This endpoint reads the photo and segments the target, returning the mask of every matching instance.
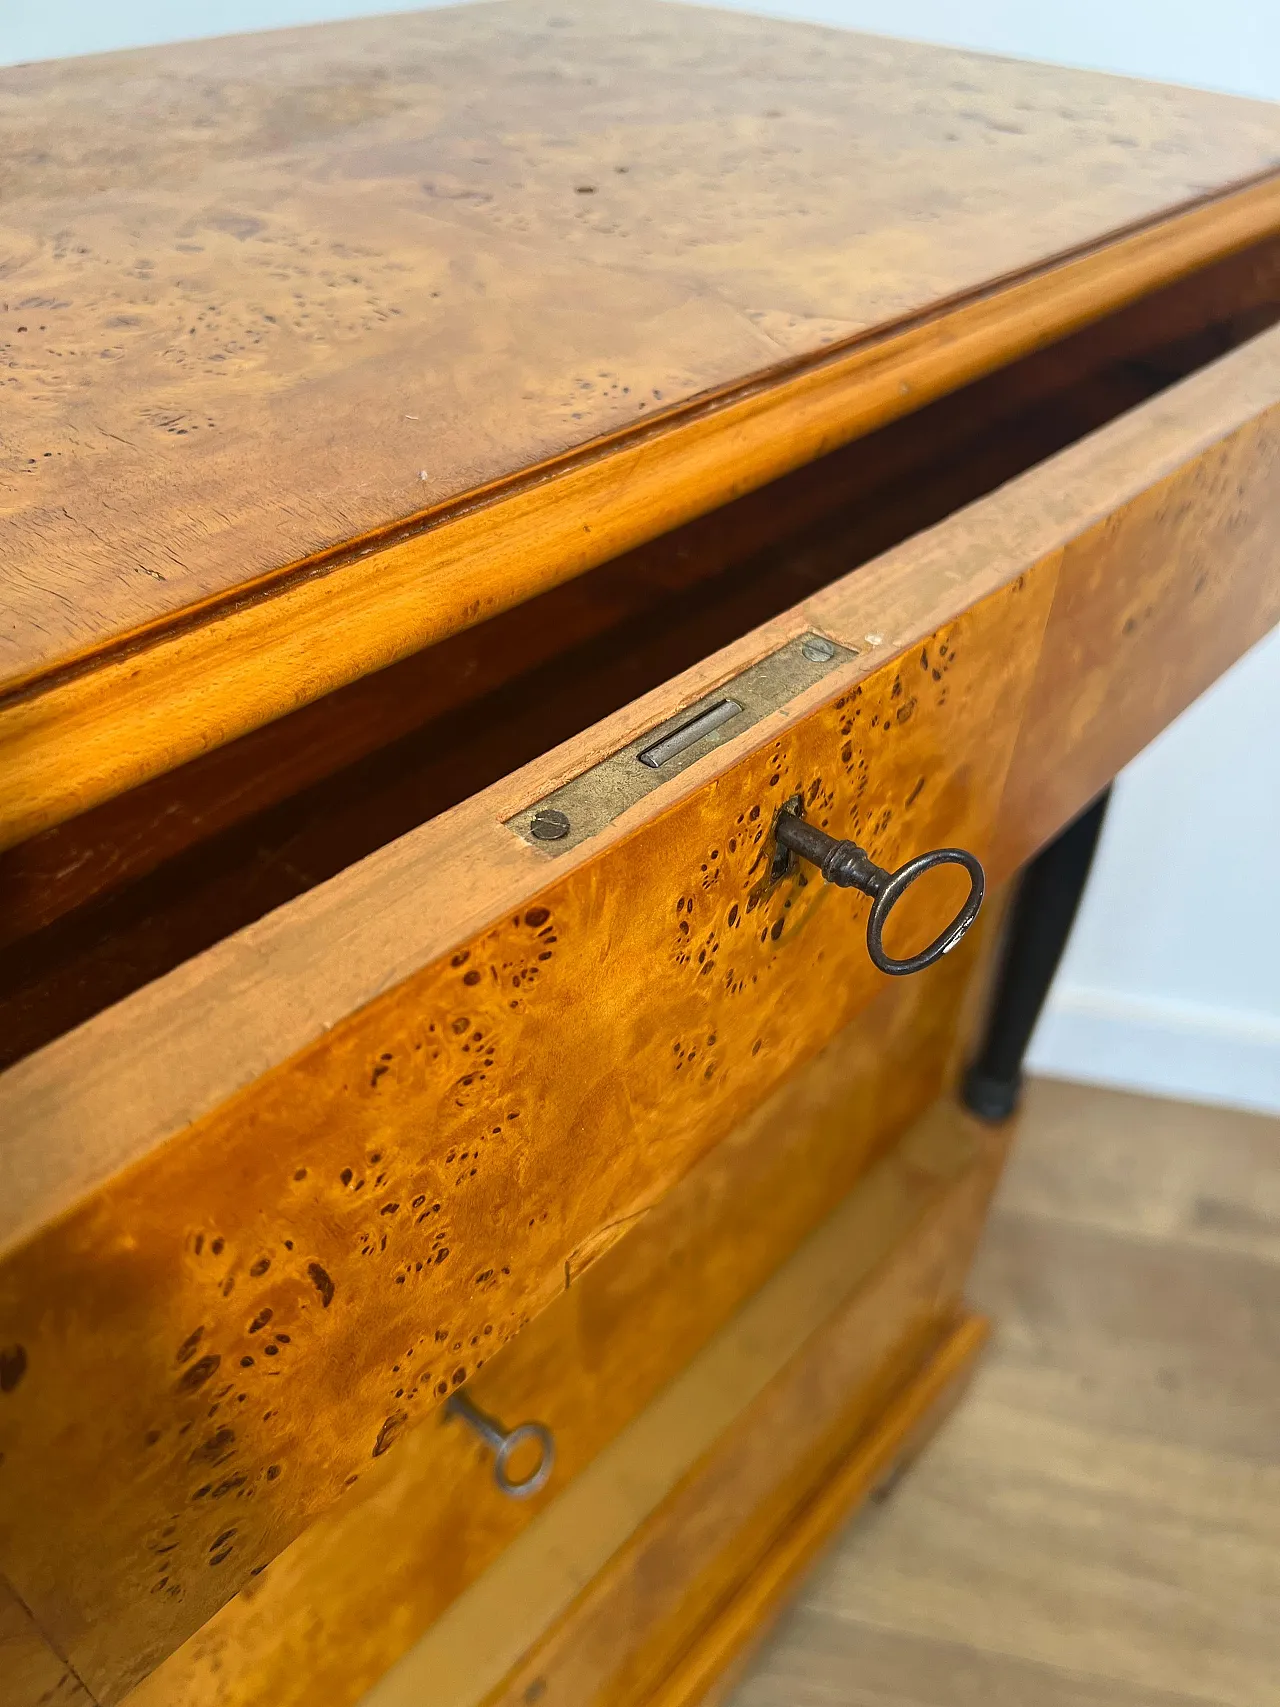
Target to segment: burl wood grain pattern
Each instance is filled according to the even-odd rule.
[[[1265,104],[695,9],[570,2],[502,4],[196,43],[0,72],[6,227],[7,571],[19,628],[3,640],[6,679],[527,467],[677,402],[929,307],[1280,165],[1280,117]],[[58,563],[55,599],[38,570]]]
[[[9,1456],[0,1476],[18,1489],[2,1554],[20,1593],[40,1610],[59,1584],[57,1637],[84,1675],[91,1664],[123,1688],[122,1654],[145,1670],[342,1489],[403,1407],[394,1366],[408,1347],[460,1346],[404,1411],[406,1419],[549,1297],[566,1258],[652,1199],[868,995],[856,906],[835,907],[812,886],[744,912],[747,851],[726,835],[795,766],[806,790],[820,745],[851,825],[859,778],[896,816],[871,825],[870,846],[885,858],[940,840],[985,847],[986,791],[998,791],[1065,546],[1169,474],[1185,470],[1255,417],[1273,432],[1280,340],[1273,333],[816,599],[536,767],[435,823],[55,1045],[0,1080],[11,1190],[0,1210],[8,1242],[4,1346],[22,1346],[22,1373],[1,1413]],[[809,701],[691,770],[546,882],[546,866],[495,822],[793,633],[813,624],[864,650],[848,677],[862,691],[863,733],[841,733],[847,711]],[[240,1356],[291,1403],[252,1408],[236,1426],[208,1407],[235,1404]],[[515,1264],[494,1253],[494,1230],[516,1203],[535,1224]],[[225,1482],[241,1500],[231,1552],[212,1545],[229,1525],[200,1503]],[[755,975],[705,1030],[702,991],[717,989]],[[82,1575],[62,1598],[64,1556],[49,1535],[99,1537],[69,1549]],[[944,684],[937,624],[1001,586],[949,635]],[[142,1568],[147,1545],[174,1546],[181,1575]],[[907,645],[901,669],[919,669],[924,698],[880,660]],[[1265,580],[1271,557],[1242,552],[1235,573]],[[288,1342],[248,1334],[263,1307]],[[448,1197],[450,1229],[434,1240],[431,1205]],[[503,1011],[492,971],[523,980]],[[225,1462],[201,1477],[189,1454],[205,1447]],[[542,1062],[508,1098],[515,1058]],[[548,1123],[509,1136],[530,1107],[526,1090]],[[95,1472],[105,1454],[120,1472],[108,1487]],[[443,1116],[426,1150],[421,1133],[437,1108]]]
[[[645,1535],[670,1533],[660,1514],[707,1465],[720,1465],[722,1448],[748,1431],[744,1419],[788,1370],[803,1366],[825,1328],[843,1320],[850,1340],[836,1358],[859,1372],[842,1395],[851,1412],[861,1404],[865,1417],[889,1400],[895,1383],[912,1375],[956,1319],[947,1284],[938,1287],[940,1245],[970,1239],[958,1201],[974,1199],[975,1172],[988,1166],[971,1133],[928,1116],[917,1123],[711,1341],[503,1554],[363,1700],[360,1707],[394,1707],[426,1697],[437,1707],[471,1707],[497,1689],[585,1604],[589,1632],[599,1603],[591,1591],[610,1579],[641,1599],[658,1617],[627,1630],[620,1618],[613,1658],[620,1667],[653,1637],[660,1642],[671,1602],[617,1569]],[[739,1483],[734,1520],[750,1528],[757,1504],[788,1476],[811,1433],[804,1423],[792,1441],[776,1436],[772,1468],[749,1452],[745,1487]],[[705,1527],[671,1577],[672,1597],[695,1584],[708,1552]],[[726,1514],[720,1500],[709,1500],[706,1513],[710,1529],[722,1532]],[[926,1207],[909,1179],[934,1179],[933,1198]],[[695,1628],[706,1602],[695,1594],[691,1621]]]
[[[545,1496],[532,1502],[505,1501],[494,1494],[490,1456],[458,1425],[427,1421],[363,1474],[359,1483],[128,1696],[128,1707],[305,1707],[321,1692],[328,1707],[353,1703],[576,1474],[700,1349],[744,1299],[770,1276],[941,1089],[977,947],[968,940],[937,979],[892,985],[820,1055],[791,1077],[584,1273],[566,1275],[566,1290],[469,1383],[468,1391],[489,1413],[507,1419],[541,1417],[556,1433],[556,1468]],[[895,1209],[878,1217],[884,1233],[909,1222],[949,1178],[904,1162]]]
[[[0,347],[6,363],[0,651],[3,841],[14,842],[588,567],[1274,229],[1280,214],[1280,119],[1264,105],[723,14],[572,1],[568,6],[501,4],[3,72],[7,219]]]
[[[946,840],[984,849],[1048,603],[1046,582],[1017,582],[935,634],[929,645],[824,696],[802,716],[750,733],[756,749],[561,879],[551,869],[522,906],[361,1011],[12,1252],[0,1277],[3,1342],[22,1348],[23,1371],[0,1412],[0,1559],[97,1694],[114,1698],[153,1666],[563,1287],[565,1270],[590,1259],[883,987],[865,955],[865,906],[801,874],[767,885],[771,814],[792,792],[804,793],[813,819],[858,835],[889,863]]]
[[[0,1203],[0,1248],[20,1240],[268,1071],[309,1047],[350,1014],[463,944],[502,914],[520,912],[542,880],[542,860],[502,828],[503,820],[703,695],[761,656],[814,626],[861,652],[850,678],[858,681],[997,590],[1029,576],[1049,599],[1066,547],[1112,520],[1117,526],[1151,486],[1167,479],[1171,515],[1178,495],[1197,492],[1197,462],[1247,430],[1256,431],[1260,461],[1279,430],[1280,334],[1272,331],[1129,414],[615,713],[591,730],[226,941],[0,1076],[0,1135],[9,1190]],[[735,742],[666,785],[660,796],[557,864],[566,877],[612,847],[656,807],[697,791],[744,750]],[[1262,540],[1230,559],[1235,583],[1257,589],[1257,604],[1241,601],[1231,644],[1241,651],[1261,632],[1276,564]],[[1268,503],[1261,477],[1244,468],[1234,504]],[[1168,653],[1165,666],[1200,672],[1195,654]],[[423,906],[427,894],[448,896],[447,906]],[[1130,737],[1129,756],[1146,736],[1141,726]]]
[[[371,1249],[379,1265],[364,1272],[381,1273],[382,1242],[419,1241],[411,1260],[436,1264],[429,1312],[463,1360],[432,1371],[433,1394],[414,1397],[420,1407],[438,1398],[433,1387],[474,1366],[467,1338],[499,1340],[550,1296],[566,1258],[666,1189],[792,1062],[750,1024],[754,1003],[790,1003],[788,1032],[800,1052],[816,1049],[866,977],[854,909],[834,911],[811,886],[795,902],[790,923],[780,891],[762,912],[745,964],[756,976],[719,1057],[704,1038],[671,1035],[700,1000],[702,965],[716,965],[732,904],[723,884],[743,882],[745,852],[721,878],[722,934],[702,937],[700,915],[674,905],[695,896],[748,803],[726,807],[744,789],[767,797],[773,747],[725,750],[671,788],[667,811],[634,829],[627,823],[602,837],[589,857],[567,856],[558,888],[537,896],[538,856],[504,838],[493,803],[530,783],[517,778],[452,823],[448,817],[6,1076],[4,1130],[16,1133],[12,1191],[6,1204],[10,1239],[44,1224],[47,1230],[12,1254],[5,1283],[13,1300],[3,1344],[23,1347],[23,1373],[3,1413],[19,1490],[4,1557],[26,1599],[42,1607],[61,1573],[45,1519],[66,1513],[66,1534],[79,1526],[118,1545],[111,1560],[78,1550],[77,1609],[57,1628],[78,1667],[86,1629],[110,1630],[144,1668],[201,1619],[340,1490],[402,1408],[387,1372],[403,1354],[398,1311],[384,1299],[398,1276],[384,1274],[376,1292],[337,1292],[337,1256]],[[854,643],[862,642],[880,708],[867,703],[862,744],[840,735],[836,712],[791,725],[783,745],[820,731],[849,761],[876,757],[876,794],[899,814],[882,841],[873,828],[870,844],[886,858],[927,841],[964,840],[982,848],[983,787],[962,766],[978,764],[998,789],[1004,760],[994,748],[1001,729],[1012,740],[1064,543],[1134,500],[1158,472],[1190,466],[1275,394],[1275,337],[1266,338],[832,591],[795,615]],[[491,1035],[466,991],[494,991],[491,966],[512,961],[506,977],[537,973],[548,1004],[503,1013],[498,1040],[535,1060],[547,1031],[541,1016],[570,996],[556,1034],[560,1054],[577,1045],[596,1077],[568,1078],[543,1052],[561,1125],[513,1143],[505,1080],[479,1081]],[[927,615],[969,601],[982,586],[1012,589],[962,618],[961,646],[948,640],[949,691],[970,684],[935,725],[920,707],[887,738],[882,714],[915,696],[893,696],[896,668],[874,669],[880,648],[902,644]],[[175,1356],[200,1327],[185,1361],[211,1382],[213,1358],[252,1356],[263,1380],[287,1380],[297,1406],[239,1424],[222,1478],[195,1479],[182,1425],[207,1429],[197,1446],[233,1425],[206,1414],[226,1376],[202,1398],[199,1389],[164,1388],[189,1376]],[[205,1516],[195,1495],[244,1475],[233,1494],[254,1482],[252,1523],[240,1520],[235,1548],[216,1567],[198,1565],[227,1523]],[[166,1602],[134,1592],[153,1575],[131,1579],[150,1543],[172,1522],[187,1571],[178,1579],[190,1600]],[[508,923],[414,966],[440,920],[424,914],[424,895],[452,897],[445,929],[489,919],[508,896]],[[638,1104],[626,1104],[665,1046],[698,1095],[670,1091],[687,1111],[685,1123],[646,1089]],[[442,1178],[454,1192],[453,1227],[393,1238],[395,1219],[421,1194],[416,1216],[444,1197],[425,1188]],[[513,1201],[532,1207],[531,1243],[514,1265],[494,1258],[492,1217],[509,1220]],[[417,1183],[367,1210],[344,1194],[361,1179],[376,1186],[389,1137],[397,1148],[388,1159]],[[489,1117],[487,1151],[474,1155],[473,1122],[450,1161],[447,1134],[472,1096]],[[330,1004],[332,1030],[267,1071],[271,1052]],[[298,1319],[275,1324],[291,1339],[259,1358],[247,1330],[263,1307]],[[441,1049],[440,1079],[379,1059],[418,1043]],[[642,705],[615,719],[599,735],[606,746],[622,741],[654,711]],[[285,1129],[308,1151],[284,1178],[271,1131]],[[419,1344],[419,1271],[396,1263]],[[296,1324],[318,1345],[328,1376],[291,1351]],[[444,1099],[439,1148],[422,1151],[421,1122]],[[42,1441],[56,1425],[68,1468],[55,1481]],[[87,1393],[127,1391],[120,1404],[95,1409],[93,1439],[83,1401]],[[146,1606],[142,1631],[117,1618],[111,1596]],[[940,648],[932,642],[914,656],[932,695]],[[121,1466],[120,1480],[103,1489],[91,1472],[104,1451]],[[565,985],[560,943],[571,925],[580,962]],[[679,925],[699,916],[695,951],[680,967]],[[551,759],[539,774],[551,785],[559,767],[581,768],[582,749]],[[174,1133],[134,1171],[111,1179],[113,1168]],[[158,1490],[164,1510],[126,1493],[136,1477]],[[323,1192],[308,1184],[311,1145],[324,1157]],[[596,994],[597,984],[628,1005],[622,1023]],[[603,880],[613,870],[646,873],[633,906],[632,881]],[[589,1140],[595,1166],[583,1171],[569,1145]],[[486,1309],[475,1275],[498,1283],[499,1297]],[[1265,576],[1268,560],[1240,559],[1241,576]],[[653,964],[670,966],[671,988],[653,986]],[[793,929],[825,906],[822,932]],[[832,958],[827,921],[839,932],[845,963]],[[828,957],[821,986],[814,979],[814,944]],[[609,976],[603,984],[590,956],[608,952]],[[800,953],[771,947],[777,924],[785,944],[803,944]],[[901,804],[924,776],[927,786],[910,810]],[[217,1155],[219,1177],[211,1185],[206,1157]],[[540,930],[557,934],[557,945],[537,941]],[[76,1193],[109,1182],[87,1202]]]
[[[1001,809],[995,869],[1009,874],[1100,793],[1129,759],[1159,733],[1252,644],[1280,620],[1280,419],[1274,411],[1234,432],[1188,468],[1157,482],[1133,505],[1074,540],[1064,552],[1054,601]]]

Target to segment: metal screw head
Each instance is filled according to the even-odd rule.
[[[835,649],[832,643],[822,636],[812,635],[805,639],[801,649],[803,658],[811,662],[823,662],[830,661],[834,656]]]
[[[540,809],[535,813],[530,826],[530,832],[536,839],[550,841],[562,839],[569,834],[570,821],[564,813],[553,809]]]

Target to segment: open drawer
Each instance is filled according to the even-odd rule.
[[[1094,796],[1123,764],[1280,616],[1280,329],[1168,384],[1223,344],[1185,344],[1208,275],[1190,290],[1031,358],[652,547],[642,576],[622,559],[416,662],[211,756],[194,792],[181,772],[100,809],[117,828],[135,808],[157,822],[208,820],[167,862],[134,853],[105,952],[53,880],[31,881],[33,933],[9,999],[35,1048],[0,1077],[6,1191],[0,1217],[0,1570],[98,1699],[118,1700],[517,1331],[886,986],[867,954],[867,900],[825,884],[805,860],[776,858],[776,818],[785,801],[890,869],[933,847],[963,847],[1003,879]],[[911,953],[956,911],[946,872],[933,874],[891,950]],[[654,768],[638,753],[725,701],[744,708]],[[219,933],[240,926],[167,971],[155,948]],[[536,809],[562,812],[567,831],[547,840],[531,831]],[[259,880],[268,867],[301,890],[286,904]],[[268,807],[284,774],[314,789]],[[41,854],[25,843],[8,870],[37,872]],[[298,879],[300,844],[320,851]]]

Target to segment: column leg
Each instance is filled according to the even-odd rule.
[[[978,1055],[964,1078],[961,1095],[965,1107],[982,1119],[998,1123],[1012,1116],[1020,1099],[1023,1058],[1072,927],[1087,880],[1110,795],[1109,788],[1025,867],[1010,914],[992,1004]]]

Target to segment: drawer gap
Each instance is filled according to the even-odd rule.
[[[367,678],[0,855],[0,1068],[10,1065],[166,972],[639,698],[848,574],[1202,367],[1280,318],[1280,237],[1193,275],[555,590]],[[632,766],[659,781],[709,748],[697,743],[655,769]],[[747,726],[737,718],[710,735],[713,742]]]

